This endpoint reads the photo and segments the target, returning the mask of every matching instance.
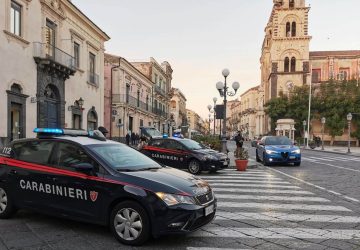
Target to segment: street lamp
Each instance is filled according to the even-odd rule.
[[[306,120],[303,121],[304,135],[304,148],[306,148],[306,122],[307,124]]]
[[[322,146],[321,150],[324,150],[324,127],[326,122],[326,118],[324,117],[321,118],[322,128]]]
[[[351,144],[350,146],[351,142],[350,143],[351,135],[351,125],[352,115],[350,112],[347,116],[348,126],[348,152],[346,153],[351,153],[350,148]]]
[[[216,112],[215,108],[216,108],[217,97],[215,97],[213,98],[214,106],[214,137],[216,133]]]
[[[211,129],[210,126],[211,128],[210,119],[210,113],[209,115],[209,136],[211,133]],[[209,111],[210,112],[212,108],[211,104],[210,106],[209,104],[207,107]]]
[[[220,94],[220,96],[224,98],[223,102],[224,104],[223,130],[222,141],[222,151],[223,153],[227,153],[226,138],[226,118],[227,100],[226,96],[235,96],[236,93],[240,86],[241,85],[237,82],[234,82],[232,85],[233,90],[234,88],[234,92],[228,92],[227,81],[226,82],[228,75],[229,77],[230,72],[228,69],[224,69],[222,72],[222,76],[223,75],[225,79],[224,83],[220,82],[216,83],[216,87]]]

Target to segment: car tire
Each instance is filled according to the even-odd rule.
[[[258,156],[258,150],[256,150],[256,162],[261,162],[260,158]]]
[[[300,166],[301,164],[301,162],[296,162],[298,163],[294,163],[294,166]]]
[[[266,156],[264,152],[263,157],[263,162],[264,166],[270,166],[271,164],[266,160]]]
[[[9,198],[9,194],[6,189],[2,186],[0,186],[0,219],[5,219],[9,218],[16,212],[16,208],[15,208],[12,200],[10,196]]]
[[[190,160],[190,161],[188,165],[188,170],[191,174],[196,175],[200,174],[202,170],[201,167],[200,162],[198,160],[194,159]]]
[[[133,201],[126,201],[118,204],[114,207],[111,213],[110,220],[110,228],[116,239],[122,243],[128,245],[138,246],[143,244],[149,239],[150,235],[150,221],[148,216],[145,210],[142,206],[137,203]]]

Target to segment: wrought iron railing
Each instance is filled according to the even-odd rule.
[[[33,43],[34,49],[34,56],[35,58],[48,59],[53,61],[66,67],[71,69],[72,70],[76,70],[75,63],[75,58],[69,54],[54,46],[50,44],[46,43],[35,42]]]
[[[166,94],[165,90],[161,89],[159,86],[155,86],[155,92],[156,92],[164,96],[166,96]]]

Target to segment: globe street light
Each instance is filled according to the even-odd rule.
[[[213,98],[214,106],[214,135],[215,137],[216,129],[216,112],[215,108],[216,108],[217,97],[215,97]]]
[[[228,69],[224,69],[222,72],[222,76],[223,75],[225,79],[224,83],[220,82],[216,83],[216,87],[220,94],[220,96],[224,98],[223,100],[224,108],[223,126],[222,145],[222,151],[223,153],[227,153],[226,138],[226,118],[227,100],[226,96],[235,96],[236,93],[240,86],[241,85],[237,82],[234,82],[232,85],[233,90],[234,88],[234,92],[230,92],[228,91],[227,82],[227,77],[229,76],[230,72]]]
[[[304,135],[304,148],[306,148],[306,122],[307,124],[306,120],[303,121]]]
[[[351,143],[350,141],[351,139],[351,125],[352,115],[350,112],[347,116],[348,126],[348,152],[346,153],[351,153],[350,148],[351,144],[350,146]]]
[[[321,150],[324,150],[324,127],[326,122],[326,118],[324,117],[321,118],[322,128],[322,146]]]
[[[210,121],[210,113],[209,115],[209,136],[211,133],[211,131],[210,126],[211,128]],[[209,111],[210,112],[212,108],[212,106],[210,105],[208,105],[207,108]]]

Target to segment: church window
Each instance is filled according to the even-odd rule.
[[[291,31],[291,26],[290,22],[287,22],[286,25],[286,37],[290,37]]]
[[[321,82],[321,69],[313,69],[312,72],[312,83],[317,83]]]
[[[295,5],[295,1],[294,0],[290,0],[289,3],[289,8],[294,8]]]
[[[289,65],[290,61],[289,63],[289,59],[290,58],[286,57],[284,63],[284,72],[289,72]]]
[[[292,57],[291,62],[291,72],[295,72],[296,70],[296,61],[295,57]]]
[[[295,37],[296,35],[296,22],[292,22],[292,34],[291,32],[292,37]]]

